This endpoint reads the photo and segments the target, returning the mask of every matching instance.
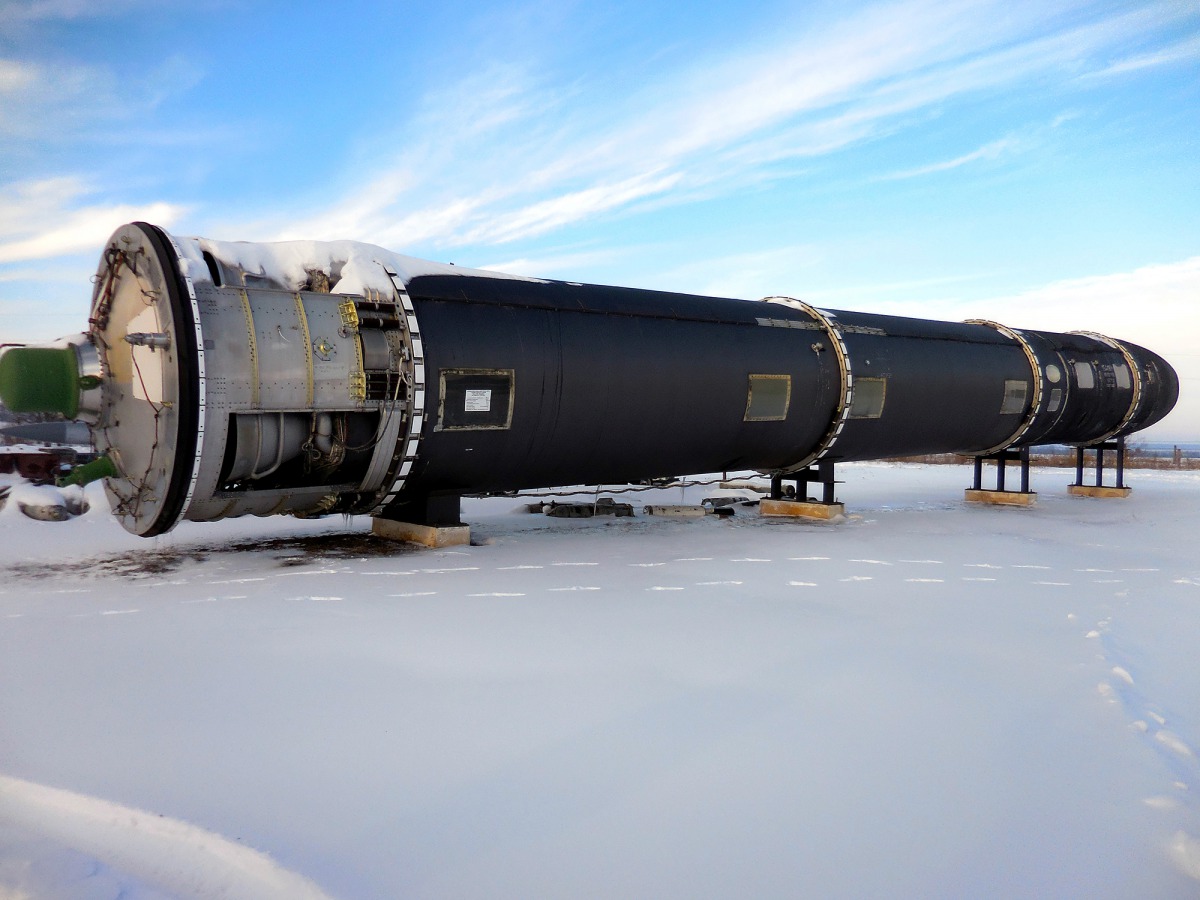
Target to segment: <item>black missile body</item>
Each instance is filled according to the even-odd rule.
[[[257,245],[177,238],[139,222],[116,232],[100,264],[89,332],[67,341],[80,374],[64,392],[120,474],[107,480],[110,499],[126,527],[138,534],[160,534],[181,519],[210,520],[241,514],[356,512],[408,520],[455,516],[460,495],[568,485],[636,482],[657,477],[752,469],[774,474],[796,472],[818,461],[846,461],[946,451],[980,456],[1040,444],[1093,445],[1143,429],[1163,418],[1176,403],[1179,379],[1164,359],[1143,347],[1095,334],[1017,330],[992,322],[955,323],[827,310],[784,297],[750,301],[522,278],[424,263],[360,243]],[[9,352],[0,362],[0,389],[20,407],[30,363]]]

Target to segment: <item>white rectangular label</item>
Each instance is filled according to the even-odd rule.
[[[492,391],[489,389],[468,389],[465,393],[465,412],[489,412],[491,408],[491,399]]]

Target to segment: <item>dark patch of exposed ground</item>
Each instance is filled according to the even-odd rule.
[[[268,554],[280,567],[293,567],[354,559],[397,557],[419,552],[418,548],[378,538],[368,533],[342,533],[241,541],[216,545],[179,548],[136,550],[93,557],[68,565],[58,562],[36,562],[15,564],[0,570],[1,575],[29,579],[64,577],[98,578],[111,577],[146,578],[164,576],[190,564],[203,564],[249,552]]]

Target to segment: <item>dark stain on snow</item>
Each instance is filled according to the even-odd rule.
[[[207,546],[126,552],[83,559],[70,566],[64,566],[62,562],[36,562],[15,564],[0,571],[25,579],[118,577],[137,578],[158,577],[175,572],[189,564],[219,564],[223,557],[231,558],[241,554],[256,553],[272,557],[280,567],[297,567],[337,561],[395,557],[422,552],[417,548],[380,539],[372,535],[355,533],[315,535],[245,541]]]

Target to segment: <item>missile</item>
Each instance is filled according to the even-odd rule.
[[[1170,412],[1178,397],[1179,379],[1165,359],[1142,347],[1095,333],[1031,331],[980,320],[957,323],[822,309],[788,296],[751,301],[520,277],[427,262],[354,241],[248,243],[179,237],[140,221],[123,226],[108,240],[98,267],[87,331],[46,347],[12,346],[0,355],[0,398],[12,411],[52,411],[85,423],[104,461],[97,467],[115,516],[134,535],[162,535],[182,520],[211,521],[234,516],[357,514],[431,525],[456,523],[462,495],[571,485],[628,483],[666,476],[745,470],[783,477],[825,463],[950,451],[979,457],[1046,443],[1093,447],[1151,426]]]

